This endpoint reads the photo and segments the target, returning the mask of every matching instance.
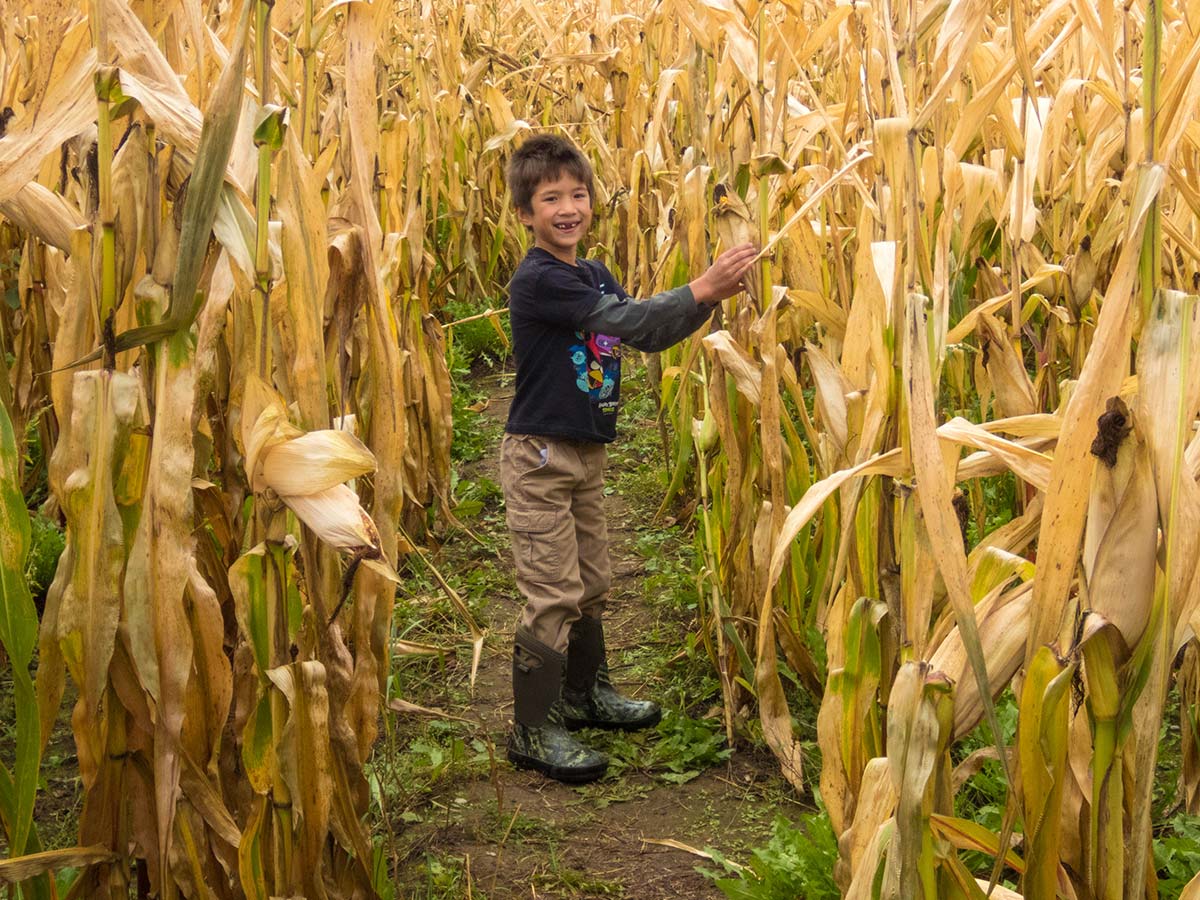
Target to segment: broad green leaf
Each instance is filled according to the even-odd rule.
[[[37,636],[37,614],[26,582],[25,564],[30,545],[31,525],[20,488],[17,467],[18,452],[11,422],[4,406],[0,403],[0,642],[8,653],[13,679],[15,718],[15,741],[12,804],[5,818],[9,836],[9,855],[18,857],[25,852],[31,828],[40,761],[40,742],[38,708],[29,669]]]

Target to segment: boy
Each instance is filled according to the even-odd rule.
[[[534,244],[511,280],[509,307],[517,369],[515,393],[501,449],[501,475],[519,588],[526,602],[516,633],[513,657],[514,727],[508,742],[508,757],[515,764],[567,782],[591,781],[604,773],[608,758],[576,741],[568,730],[586,726],[631,729],[653,726],[661,715],[656,703],[625,698],[612,687],[606,666],[602,619],[610,578],[602,488],[607,443],[614,439],[619,396],[621,344],[650,352],[662,350],[702,327],[717,302],[736,293],[757,251],[751,243],[728,250],[692,284],[634,303],[601,262],[576,258],[577,246],[586,233],[593,215],[593,174],[589,162],[571,142],[557,135],[532,136],[513,154],[507,177],[519,220],[532,232]]]

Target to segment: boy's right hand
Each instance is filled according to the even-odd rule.
[[[697,304],[710,306],[737,293],[744,288],[743,278],[757,255],[757,247],[751,243],[746,243],[725,251],[714,261],[711,267],[689,285]]]

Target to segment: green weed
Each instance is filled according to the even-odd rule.
[[[471,734],[469,724],[452,721],[434,720],[401,734],[398,729],[390,731],[367,767],[367,778],[374,805],[408,824],[424,821],[431,813],[431,797],[465,781],[485,777],[491,765],[492,753],[484,740]]]
[[[419,896],[428,900],[450,900],[470,896],[479,900],[486,900],[485,894],[472,883],[466,859],[452,856],[438,857],[428,853],[425,858],[425,876],[424,893]]]
[[[505,317],[501,317],[506,341],[501,340],[490,321],[485,319],[466,323],[449,330],[447,337],[447,360],[452,383],[452,429],[451,460],[457,475],[457,465],[478,460],[487,454],[498,443],[501,424],[479,411],[488,398],[487,392],[471,379],[472,369],[479,366],[493,368],[508,355],[511,338]],[[452,302],[444,308],[451,319],[462,318],[482,312],[484,307]]]
[[[494,844],[515,844],[553,843],[563,839],[563,830],[553,822],[525,814],[518,808],[511,811],[497,809],[496,801],[488,801],[486,814],[474,835],[479,841]]]
[[[696,777],[704,770],[727,760],[732,752],[725,744],[725,739],[716,722],[693,719],[685,715],[668,710],[657,727],[657,731],[661,739],[653,746],[651,754],[651,768],[659,771],[659,776],[662,780],[674,783],[683,783]]]
[[[955,815],[978,823],[994,833],[1001,832],[1006,798],[1008,792],[1002,766],[997,760],[989,760],[954,794]],[[1006,746],[1012,746],[1015,740],[1018,714],[1017,701],[1009,688],[996,699],[996,713]],[[959,762],[974,751],[995,746],[988,723],[983,722],[959,742],[954,751],[954,763]],[[975,851],[965,851],[959,855],[965,866],[979,877],[989,877],[994,861],[992,857]]]
[[[31,543],[26,565],[26,575],[31,593],[37,603],[42,602],[53,578],[60,557],[65,546],[65,535],[57,523],[38,512],[31,514]]]
[[[1153,852],[1159,880],[1159,897],[1163,900],[1174,900],[1179,897],[1183,889],[1200,870],[1200,817],[1180,813],[1170,819],[1162,833],[1153,843]]]
[[[22,493],[25,498],[26,506],[31,510],[39,508],[49,496],[48,467],[49,462],[43,445],[41,422],[42,418],[48,411],[50,407],[43,407],[30,417],[25,427],[23,447],[18,443],[18,450],[24,457]]]
[[[492,479],[481,476],[475,479],[461,479],[456,469],[452,474],[451,483],[451,492],[457,499],[457,503],[453,509],[454,515],[460,519],[469,519],[478,517],[486,510],[501,510],[503,495],[500,485]]]
[[[1153,850],[1159,881],[1159,897],[1168,900],[1178,898],[1183,888],[1200,870],[1200,817],[1179,812],[1180,773],[1182,766],[1182,751],[1180,731],[1180,696],[1177,686],[1173,686],[1168,696],[1160,732],[1158,758],[1153,795],[1153,813],[1156,823]]]
[[[1011,472],[974,480],[968,485],[967,494],[968,504],[971,512],[967,520],[966,530],[969,547],[974,547],[984,537],[1013,519],[1019,512],[1016,495],[1016,479]]]
[[[665,782],[681,784],[698,777],[704,770],[727,760],[731,754],[718,723],[695,719],[674,710],[665,710],[662,719],[653,731],[604,733],[593,732],[590,741],[610,755],[607,779],[618,778],[633,771],[646,772]]]
[[[1181,732],[1181,700],[1177,684],[1173,684],[1168,694],[1159,735],[1157,764],[1152,793],[1152,816],[1154,821],[1161,821],[1170,816],[1175,809],[1179,798],[1181,771],[1183,762]]]
[[[739,872],[720,852],[707,848],[715,862],[722,866],[725,872],[717,872],[698,866],[697,871],[712,879],[724,895],[732,900],[794,900],[799,897],[808,900],[836,900],[840,895],[832,875],[838,852],[836,839],[827,815],[823,811],[802,816],[798,825],[778,815],[773,824],[773,833],[766,846],[752,850],[750,864]]]
[[[487,454],[499,440],[500,425],[475,408],[487,397],[481,392],[456,386],[452,396],[452,423],[453,431],[451,447],[452,465],[457,469],[458,465],[478,460]]]
[[[511,331],[506,314],[497,317],[504,336],[503,340],[490,319],[480,319],[455,325],[452,329],[446,329],[448,358],[452,368],[457,367],[469,369],[479,361],[493,367],[507,357],[511,346]],[[467,302],[460,300],[449,300],[440,312],[448,323],[480,314],[487,309],[500,307],[502,302],[494,298],[485,298],[480,302]]]

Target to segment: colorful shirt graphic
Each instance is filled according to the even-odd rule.
[[[569,265],[537,247],[531,249],[515,272],[510,286],[509,307],[517,369],[515,392],[507,426],[508,431],[605,443],[613,441],[619,402],[621,374],[621,338],[590,330],[582,323],[606,293],[626,300],[628,296],[602,262],[580,258],[577,265]]]
[[[576,387],[588,395],[592,402],[597,405],[600,412],[607,413],[615,411],[617,404],[614,393],[620,374],[620,338],[576,330],[575,335],[578,342],[570,346],[571,359],[576,373]]]

